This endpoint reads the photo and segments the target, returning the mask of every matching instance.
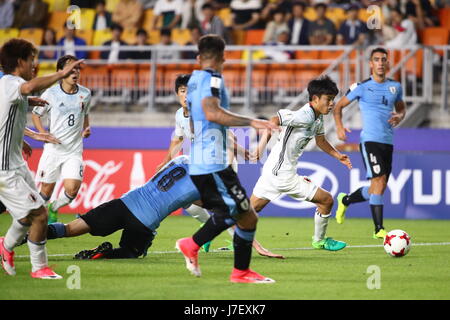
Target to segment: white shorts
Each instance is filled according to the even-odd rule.
[[[67,179],[71,179],[78,180],[82,181],[84,168],[83,163],[83,159],[81,154],[77,154],[64,156],[57,155],[47,152],[44,151],[40,159],[36,176],[38,182],[47,183],[56,183],[60,177],[64,180]]]
[[[14,170],[4,171],[0,171],[0,201],[4,204],[11,215],[14,219],[19,220],[28,216],[31,210],[36,209],[44,205],[44,201],[40,195],[28,167],[25,165]]]
[[[319,188],[306,176],[293,175],[288,177],[282,177],[263,173],[256,183],[252,194],[261,199],[272,201],[284,194],[289,196],[294,199],[300,201],[311,201]]]

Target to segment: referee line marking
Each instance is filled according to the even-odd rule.
[[[317,250],[311,247],[303,247],[299,248],[271,248],[268,250],[275,251],[288,251],[311,250]],[[445,246],[450,245],[450,242],[438,242],[434,243],[413,243],[412,246]],[[350,245],[345,248],[368,248],[383,247],[383,245]],[[156,254],[169,254],[178,253],[178,251],[174,250],[172,251],[149,251],[147,255]],[[49,254],[48,257],[60,257],[73,256],[75,253],[71,254]],[[230,252],[232,251],[226,250],[221,250],[215,249],[209,252],[219,253]],[[17,255],[16,258],[28,258],[30,255]]]

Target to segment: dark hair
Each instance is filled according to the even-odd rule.
[[[97,0],[96,2],[96,6],[100,4],[103,4],[101,5],[106,6],[106,1],[104,0]]]
[[[146,30],[142,28],[141,28],[137,30],[136,35],[136,36],[143,35],[148,36],[148,34]]]
[[[167,28],[164,28],[160,30],[160,36],[167,36],[171,37],[171,30]]]
[[[297,6],[299,6],[303,8],[304,9],[306,8],[306,4],[302,1],[295,1],[294,3],[293,1],[292,7]]]
[[[5,74],[9,74],[15,71],[18,66],[18,59],[26,60],[33,55],[37,55],[38,51],[31,42],[27,41],[28,40],[14,38],[8,41],[1,47],[0,52],[0,64],[2,69]]]
[[[57,62],[57,71],[64,69],[65,65],[66,65],[67,61],[75,61],[79,60],[74,56],[72,55],[65,55],[61,57],[60,57]]]
[[[210,3],[204,3],[206,4],[202,5],[201,10],[209,9],[214,10],[214,8],[212,4]]]
[[[179,89],[181,86],[185,86],[187,87],[188,82],[190,78],[190,74],[180,74],[182,75],[178,75],[175,81],[175,93],[177,94]]]
[[[112,31],[115,30],[120,30],[120,32],[123,32],[124,29],[120,24],[114,23],[111,25],[111,29]]]
[[[205,59],[215,59],[220,58],[223,56],[225,48],[225,42],[222,37],[214,34],[207,34],[209,35],[202,36],[199,41],[198,46],[199,55]]]
[[[383,53],[387,55],[388,55],[388,51],[384,48],[380,47],[378,47],[372,50],[370,55],[370,59],[372,59],[373,55],[376,53]]]
[[[308,85],[309,101],[312,101],[313,96],[318,96],[319,98],[323,95],[331,95],[336,96],[339,92],[338,87],[337,89],[336,83],[327,76],[326,76],[310,81]]]
[[[50,31],[53,35],[53,42],[49,44],[50,43],[45,43],[45,35],[43,39],[42,45],[55,45],[57,43],[56,34],[55,30],[51,28],[46,28],[44,32],[44,34],[48,31]]]
[[[317,3],[314,7],[316,10],[321,7],[325,10],[329,7],[324,3]]]

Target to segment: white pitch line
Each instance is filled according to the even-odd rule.
[[[413,243],[412,246],[443,246],[450,245],[450,242],[439,242],[435,243]],[[301,248],[275,248],[269,249],[275,251],[286,251],[309,250],[317,250],[311,247],[305,247]],[[368,248],[383,247],[383,245],[350,245],[345,248]],[[149,251],[148,254],[169,254],[178,253],[178,251]],[[48,257],[61,257],[72,256],[75,254],[49,254]],[[215,249],[210,251],[215,253],[232,252],[227,250],[219,250]],[[16,258],[28,258],[30,255],[17,255]]]

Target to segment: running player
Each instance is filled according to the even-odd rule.
[[[56,73],[46,76],[32,79],[35,67],[35,60],[38,50],[29,42],[22,39],[11,39],[2,46],[0,53],[0,64],[5,74],[0,80],[0,135],[1,153],[0,184],[4,187],[0,188],[0,200],[11,214],[13,221],[5,236],[0,238],[0,251],[2,266],[8,275],[14,276],[16,273],[14,263],[14,249],[21,241],[29,230],[29,237],[27,242],[30,252],[30,257],[32,268],[31,274],[32,278],[51,279],[62,279],[48,265],[46,246],[47,212],[22,154],[23,139],[28,107],[28,97],[33,92],[43,90],[59,80],[69,75],[82,61],[72,62]]]
[[[334,105],[333,101],[338,92],[336,85],[330,78],[326,77],[311,81],[308,85],[309,102],[296,111],[285,109],[278,110],[278,115],[270,120],[275,124],[281,125],[283,129],[278,141],[273,148],[264,165],[261,176],[254,187],[251,203],[257,212],[261,211],[268,203],[281,195],[287,195],[296,200],[314,202],[317,206],[314,217],[315,229],[312,244],[313,248],[335,251],[345,248],[346,244],[325,236],[333,204],[333,199],[330,193],[317,186],[307,177],[297,175],[297,169],[298,159],[311,139],[315,138],[316,143],[319,148],[351,169],[351,163],[348,156],[339,152],[326,140],[323,122],[323,115],[330,113]],[[260,158],[270,137],[270,132],[263,135],[255,154],[256,158]]]
[[[48,204],[49,222],[56,222],[58,210],[75,199],[81,185],[83,177],[83,138],[88,138],[91,133],[89,123],[89,114],[91,94],[90,90],[78,84],[80,77],[80,69],[76,68],[75,72],[61,80],[59,84],[48,89],[42,94],[41,98],[49,102],[49,105],[43,108],[34,108],[32,116],[33,123],[39,132],[46,132],[41,121],[41,117],[48,114],[49,118],[49,132],[60,140],[62,144],[45,144],[43,153],[39,162],[37,173],[37,181],[41,182],[40,194],[46,203],[50,200],[57,180],[61,175],[64,185],[64,193],[53,202]],[[57,71],[61,70],[67,65],[79,59],[70,55],[65,55],[57,61]]]
[[[346,134],[349,130],[343,126],[342,117],[342,109],[349,105],[353,100],[358,100],[363,123],[360,139],[360,149],[367,172],[366,176],[370,181],[370,187],[362,187],[350,194],[340,193],[337,198],[338,206],[336,213],[336,219],[339,224],[343,223],[348,205],[369,200],[373,221],[375,226],[374,239],[386,237],[386,231],[383,225],[383,197],[392,168],[393,142],[393,127],[397,126],[404,118],[406,113],[406,106],[402,99],[402,87],[399,82],[386,78],[386,73],[389,66],[388,59],[388,52],[383,48],[376,48],[371,53],[369,63],[373,73],[370,78],[360,83],[353,84],[346,95],[337,103],[334,113],[338,138],[343,141],[347,139]]]
[[[137,258],[146,254],[147,250],[151,245],[160,223],[172,212],[182,207],[188,206],[194,202],[201,205],[199,193],[189,177],[188,170],[188,157],[180,156],[173,159],[145,184],[124,194],[121,198],[112,200],[93,209],[66,225],[58,222],[48,225],[48,239],[79,236],[88,233],[94,236],[107,236],[119,230],[123,230],[118,248],[113,249],[109,243],[104,243],[92,250],[84,250],[75,256],[79,259],[118,258]]]
[[[161,164],[157,165],[157,171],[165,165],[177,155],[182,148],[185,138],[191,143],[193,139],[193,135],[190,128],[189,111],[187,107],[186,94],[187,96],[187,85],[190,77],[187,73],[182,75],[178,76],[175,82],[175,92],[181,106],[176,113],[176,121],[174,137],[172,139],[167,153]],[[248,150],[243,148],[235,142],[235,135],[229,130],[229,141],[233,148],[228,148],[228,161],[233,164],[233,169],[237,174],[237,162],[234,151],[236,150],[247,159],[249,155]],[[211,217],[207,210],[195,204],[192,204],[185,209],[191,216],[199,221],[203,224]],[[283,259],[284,256],[272,253],[261,245],[255,238],[253,246],[260,255],[270,257],[279,258]],[[211,242],[207,242],[201,247],[208,253]],[[228,228],[227,230],[232,237],[234,236],[234,228]],[[229,250],[233,248],[225,247],[224,249]],[[189,150],[183,150],[186,154]]]
[[[248,118],[229,112],[229,98],[221,76],[224,60],[225,41],[217,35],[206,35],[199,40],[198,49],[198,60],[202,69],[194,71],[188,83],[188,106],[194,137],[190,153],[189,173],[194,184],[200,192],[203,207],[214,212],[209,220],[191,237],[180,239],[176,242],[176,247],[184,255],[188,270],[196,276],[201,276],[201,271],[198,262],[198,252],[201,246],[211,240],[236,223],[233,241],[234,249],[234,268],[230,278],[231,282],[254,283],[271,283],[275,281],[263,276],[249,269],[253,242],[258,218],[247,197],[245,190],[241,185],[237,176],[227,159],[227,132],[229,126],[251,126],[257,129],[277,129],[278,127],[267,121]]]

